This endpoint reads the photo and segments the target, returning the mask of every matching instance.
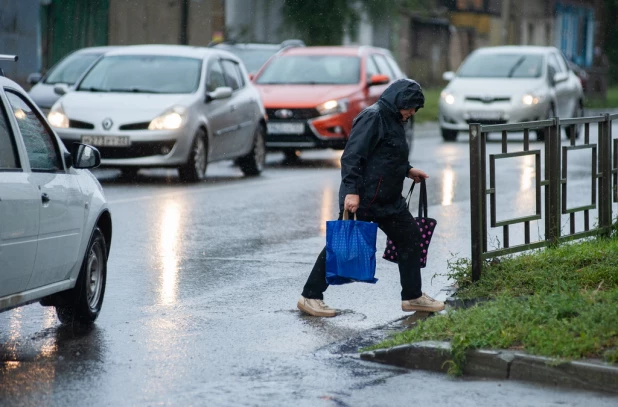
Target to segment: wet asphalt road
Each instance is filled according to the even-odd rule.
[[[295,305],[306,278],[324,242],[325,221],[336,217],[340,153],[329,151],[304,154],[300,163],[284,166],[279,155],[270,155],[267,171],[257,179],[245,179],[229,161],[210,165],[207,182],[189,186],[178,185],[174,172],[154,171],[141,173],[137,182],[123,181],[111,170],[96,171],[103,184],[113,215],[114,231],[103,312],[92,328],[60,326],[53,310],[36,304],[0,314],[0,406],[88,405],[97,406],[154,405],[271,406],[406,406],[410,405],[511,406],[616,406],[618,399],[602,394],[543,387],[522,383],[448,378],[443,375],[395,368],[359,361],[356,350],[414,322],[416,317],[401,313],[397,266],[378,260],[377,285],[355,284],[328,288],[326,303],[344,311],[334,319],[319,319],[301,315]],[[444,300],[448,259],[469,255],[469,181],[468,146],[462,134],[458,143],[443,144],[436,135],[416,139],[411,164],[429,173],[430,215],[440,222],[432,243],[428,268],[423,273],[424,290]],[[521,216],[534,209],[534,161],[514,158],[509,167],[498,166],[499,216]],[[590,155],[569,156],[569,198],[573,205],[586,201]],[[532,225],[533,239],[542,232],[542,225]],[[499,152],[500,143],[490,143],[488,151]],[[523,234],[514,228],[511,245]],[[508,148],[521,148],[521,143],[512,142]],[[378,249],[385,238],[380,231]]]

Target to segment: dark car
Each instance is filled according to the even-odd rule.
[[[292,47],[305,47],[304,41],[298,40],[287,40],[279,44],[245,43],[240,43],[233,41],[228,41],[211,44],[209,46],[225,50],[234,54],[243,62],[250,76],[253,77],[268,60],[274,55],[280,51]]]

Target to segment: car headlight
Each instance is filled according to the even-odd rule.
[[[65,113],[61,103],[55,103],[48,114],[48,121],[52,127],[59,128],[69,128],[69,120]]]
[[[525,105],[531,106],[532,105],[536,105],[542,101],[542,97],[532,94],[525,94],[522,98],[522,103]]]
[[[446,103],[450,105],[454,104],[456,99],[454,95],[448,92],[444,91],[441,92],[441,97],[445,102]]]
[[[348,108],[348,99],[340,99],[338,100],[330,100],[317,106],[316,108],[321,115],[327,115],[346,112]]]
[[[166,111],[162,114],[151,121],[148,127],[149,130],[175,130],[181,128],[185,124],[186,120],[186,109],[179,107],[175,107]]]

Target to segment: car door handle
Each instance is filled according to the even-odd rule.
[[[50,198],[48,194],[46,193],[42,193],[41,197],[42,201],[42,203],[45,203],[43,204],[50,202]]]

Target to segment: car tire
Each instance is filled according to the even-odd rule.
[[[548,132],[548,129],[540,129],[536,130],[537,141],[544,141],[546,137],[546,133]],[[554,117],[555,117],[555,109],[553,105],[553,103],[548,110],[547,114],[545,119],[548,120]]]
[[[204,179],[205,177],[208,161],[207,137],[205,132],[203,129],[199,129],[195,135],[191,148],[187,162],[185,164],[178,168],[179,177],[182,182],[198,182]]]
[[[453,142],[457,140],[458,132],[457,130],[453,130],[449,129],[441,128],[441,132],[443,140],[447,142]]]
[[[566,126],[565,129],[566,135],[568,139],[571,139],[571,135],[574,129],[574,139],[578,139],[581,133],[582,125],[577,125],[573,126]],[[574,112],[572,116],[574,118],[584,117],[584,112],[583,101],[578,101]]]
[[[257,176],[263,171],[265,164],[266,150],[263,125],[259,124],[256,129],[254,136],[253,145],[251,151],[246,156],[242,157],[238,160],[238,164],[245,176]]]
[[[62,294],[62,300],[55,306],[58,319],[65,324],[75,323],[73,322],[88,324],[94,322],[98,316],[101,310],[105,291],[107,271],[107,245],[102,232],[98,227],[96,227],[90,240],[75,287]]]

